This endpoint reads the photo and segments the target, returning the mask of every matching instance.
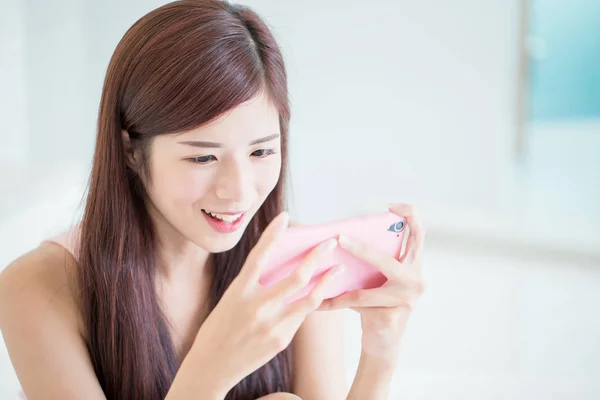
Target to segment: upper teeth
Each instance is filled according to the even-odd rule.
[[[237,220],[242,214],[237,214],[231,215],[214,213],[209,211],[205,211],[209,214],[215,218],[222,220],[226,222],[233,222]]]

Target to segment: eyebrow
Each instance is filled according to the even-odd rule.
[[[196,147],[207,148],[221,148],[225,146],[220,143],[205,141],[182,141],[178,143]],[[268,136],[261,138],[253,140],[249,142],[249,146],[266,142],[273,140],[281,136],[278,134],[273,134]]]

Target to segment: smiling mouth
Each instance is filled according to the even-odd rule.
[[[234,223],[240,219],[245,213],[246,212],[234,213],[219,213],[210,211],[203,209],[202,208],[202,212],[212,218],[216,220],[228,223]]]

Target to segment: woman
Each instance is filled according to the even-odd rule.
[[[283,208],[290,112],[284,63],[279,49],[266,24],[250,9],[214,0],[178,1],[156,9],[137,21],[120,41],[109,64],[101,98],[96,146],[83,220],[64,236],[48,240],[7,267],[0,279],[0,325],[12,362],[28,399],[279,399],[300,397],[304,399],[384,399],[396,364],[400,341],[412,304],[423,290],[419,272],[423,233],[410,206],[391,206],[391,210],[406,218],[411,229],[406,251],[399,261],[385,256],[351,238],[339,244],[377,267],[390,278],[383,288],[353,292],[323,301],[322,290],[338,271],[332,268],[309,295],[287,306],[281,300],[306,284],[318,259],[339,243],[325,243],[312,252],[293,275],[269,289],[259,289],[257,279],[270,251],[288,224]],[[348,395],[344,380],[339,309],[348,307],[360,312],[363,332],[361,363]]]

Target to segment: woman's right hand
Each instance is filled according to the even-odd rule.
[[[200,353],[200,357],[209,363],[208,367],[217,373],[221,392],[226,393],[241,380],[262,366],[287,347],[307,315],[317,309],[322,302],[326,285],[342,270],[343,266],[336,266],[322,275],[316,285],[308,295],[288,304],[284,300],[309,283],[321,257],[334,249],[337,245],[337,239],[327,240],[311,251],[293,273],[270,287],[263,287],[259,282],[260,275],[267,262],[271,250],[277,245],[277,241],[288,225],[288,217],[285,212],[275,218],[264,231],[255,247],[250,252],[239,274],[232,282],[214,309],[209,315],[199,330],[194,343],[190,351]]]

